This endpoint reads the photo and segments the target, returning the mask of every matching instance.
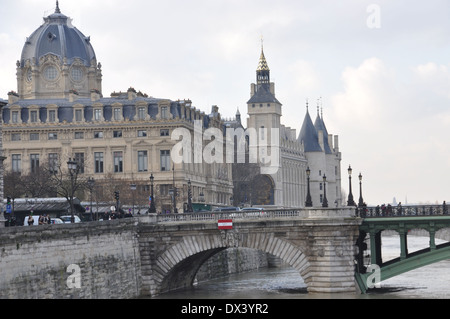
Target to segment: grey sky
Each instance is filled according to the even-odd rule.
[[[418,1],[381,1],[347,0],[341,1],[257,0],[170,0],[166,1],[116,0],[60,0],[61,12],[73,19],[73,24],[90,39],[103,70],[103,93],[106,97],[113,91],[124,91],[131,86],[152,96],[173,99],[191,98],[195,106],[208,113],[217,104],[224,117],[234,116],[238,107],[242,114],[246,114],[246,103],[250,96],[250,83],[254,82],[260,51],[260,37],[264,36],[264,49],[275,85],[277,97],[284,105],[282,123],[299,131],[306,111],[305,100],[309,98],[311,115],[314,122],[316,101],[321,95],[325,122],[329,132],[340,136],[340,148],[342,152],[343,188],[348,189],[346,169],[350,163],[354,169],[354,191],[358,197],[357,176],[362,171],[364,199],[370,204],[389,203],[394,197],[403,202],[440,202],[450,199],[450,145],[449,141],[450,115],[450,2],[442,0]],[[7,98],[7,92],[17,89],[15,77],[15,62],[19,59],[25,39],[43,22],[42,18],[55,10],[55,0],[0,0],[2,19],[0,30],[0,97]],[[371,4],[380,9],[379,28],[369,28],[367,22],[375,12],[369,10]]]

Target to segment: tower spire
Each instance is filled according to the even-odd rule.
[[[57,0],[56,2],[56,6],[55,13],[60,14],[61,12],[59,6],[59,1]]]
[[[257,77],[257,83],[258,85],[265,84],[269,84],[270,82],[270,69],[269,69],[267,61],[264,54],[263,47],[263,39],[261,39],[261,53],[257,70],[256,69]]]

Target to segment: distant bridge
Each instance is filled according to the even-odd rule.
[[[373,286],[374,281],[382,281],[415,269],[450,258],[450,243],[445,243],[440,245],[436,245],[435,239],[437,231],[450,227],[450,216],[448,213],[447,205],[428,205],[381,207],[360,208],[356,209],[356,214],[364,219],[360,227],[360,235],[357,241],[358,253],[356,257],[356,265],[355,278],[360,289],[364,293]],[[400,240],[400,257],[383,263],[382,252],[381,233],[385,230],[394,230],[399,234]],[[408,232],[413,229],[422,229],[427,231],[429,235],[429,247],[413,253],[409,253],[407,244]],[[374,265],[379,266],[379,274],[374,273]],[[369,240],[369,246],[365,241],[368,234]],[[365,251],[369,251],[369,255],[365,255]],[[366,257],[371,257],[367,262]]]

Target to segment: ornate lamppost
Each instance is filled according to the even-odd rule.
[[[350,165],[349,166],[348,170],[349,178],[349,193],[348,197],[347,206],[356,206],[356,205],[353,198],[352,192],[351,179],[352,169]]]
[[[358,206],[361,207],[365,206],[364,205],[364,203],[362,195],[362,175],[360,172],[359,176],[359,180],[360,194]]]
[[[156,213],[155,199],[154,196],[154,177],[152,173],[151,172],[150,181],[151,191],[150,204],[149,213]]]
[[[328,203],[326,195],[326,176],[324,173],[323,177],[324,189],[324,193],[322,205],[323,208],[327,208],[328,207]]]
[[[310,191],[310,175],[311,171],[308,165],[306,172],[307,176],[307,193],[305,205],[307,207],[312,207],[313,205],[311,196]]]
[[[73,160],[70,158],[68,162],[67,161],[69,175],[70,175],[71,182],[71,186],[69,195],[70,201],[71,219],[71,223],[73,223],[75,222],[74,211],[73,199],[74,195],[74,176],[77,172],[77,162]]]
[[[187,211],[188,213],[192,213],[193,212],[192,201],[192,196],[191,181],[189,178],[188,183],[188,200]]]

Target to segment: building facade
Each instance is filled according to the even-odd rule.
[[[244,129],[239,111],[234,120],[224,121],[217,106],[213,106],[209,114],[195,108],[190,100],[173,100],[153,97],[131,88],[123,92],[112,92],[109,98],[102,95],[102,65],[98,62],[90,39],[72,25],[71,19],[62,14],[57,1],[55,12],[44,19],[44,23],[26,39],[20,59],[17,63],[17,92],[8,92],[8,100],[2,111],[5,166],[8,171],[23,174],[35,173],[40,167],[62,165],[71,159],[75,159],[84,178],[93,178],[96,182],[94,193],[103,195],[97,197],[114,199],[114,189],[128,190],[130,195],[127,204],[131,206],[131,197],[139,205],[148,206],[153,175],[154,197],[157,212],[184,211],[190,194],[193,202],[215,205],[232,205],[278,207],[305,207],[308,184],[307,168],[310,172],[309,183],[313,206],[321,206],[326,195],[330,207],[340,206],[343,201],[341,191],[341,155],[338,144],[338,137],[328,134],[323,118],[318,114],[314,125],[307,110],[300,133],[282,124],[282,104],[275,96],[275,84],[270,81],[270,70],[262,48],[256,75],[256,83],[251,84],[250,98],[247,102],[247,131],[254,128],[256,143],[246,140],[246,163],[229,162],[225,151],[218,161],[195,160],[195,154],[191,154],[187,161],[177,162],[173,160],[174,147],[180,141],[171,139],[174,131],[182,129],[190,133],[190,141],[194,141],[197,129],[202,134],[210,129],[217,129],[223,137],[223,150],[228,149],[227,129]],[[205,149],[211,139],[202,137],[200,148]],[[248,154],[256,154],[257,161],[250,163]]]
[[[44,166],[64,165],[70,159],[74,159],[80,167],[80,173],[96,181],[95,192],[105,193],[103,198],[110,196],[113,201],[114,194],[110,184],[121,185],[121,190],[136,185],[141,201],[149,203],[150,187],[150,174],[154,176],[154,198],[157,212],[174,211],[174,204],[178,212],[185,210],[188,200],[188,182],[191,181],[192,201],[199,202],[229,205],[233,187],[231,164],[195,164],[191,162],[173,163],[171,156],[172,147],[178,142],[171,139],[172,132],[178,128],[184,128],[194,135],[194,124],[199,122],[202,130],[215,127],[223,131],[223,123],[215,105],[210,115],[194,107],[190,100],[173,101],[168,99],[150,97],[131,88],[124,92],[113,92],[110,97],[103,97],[101,65],[97,59],[90,40],[71,24],[70,19],[61,12],[57,3],[56,11],[44,19],[44,23],[26,40],[21,57],[17,64],[17,92],[8,93],[8,103],[2,110],[3,117],[4,148],[5,164],[8,170],[23,174],[29,174]]]
[[[258,135],[258,145],[266,144],[268,148],[257,147],[258,159],[257,166],[260,170],[248,165],[239,169],[241,173],[247,171],[249,175],[234,176],[235,184],[235,196],[240,196],[240,201],[251,206],[301,207],[305,206],[308,187],[307,169],[310,171],[309,181],[310,191],[313,206],[322,206],[325,198],[328,203],[328,207],[342,206],[341,177],[341,154],[339,150],[338,137],[328,134],[322,116],[318,113],[316,121],[312,123],[307,106],[307,111],[298,137],[296,130],[285,126],[281,123],[282,113],[282,105],[275,95],[275,83],[270,81],[270,70],[262,48],[258,66],[256,72],[256,83],[251,83],[251,90],[250,99],[247,103],[247,129],[251,128],[255,129]],[[265,173],[260,169],[268,166],[267,159],[271,169]],[[252,146],[248,145],[250,153]],[[257,188],[258,192],[253,191]]]

